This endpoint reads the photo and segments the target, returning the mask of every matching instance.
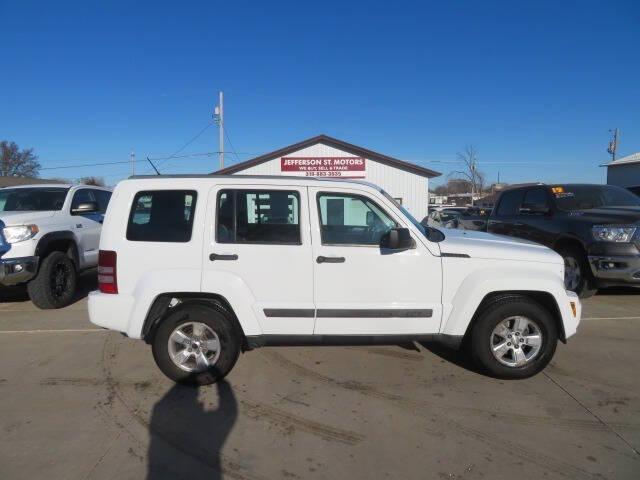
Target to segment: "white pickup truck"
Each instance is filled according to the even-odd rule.
[[[452,346],[469,348],[477,362],[491,375],[507,378],[525,378],[542,370],[553,357],[558,340],[564,342],[576,332],[582,311],[578,297],[564,288],[563,258],[545,246],[479,232],[440,230],[422,226],[378,186],[362,182],[293,177],[192,175],[180,176],[133,177],[118,184],[106,216],[100,243],[99,290],[89,295],[89,312],[92,323],[150,342],[157,365],[169,377],[178,382],[206,384],[219,380],[232,369],[240,352],[265,345],[309,345],[385,343],[436,339]]]
[[[3,287],[26,284],[30,299],[38,307],[44,309],[64,307],[71,302],[75,293],[77,272],[97,265],[99,240],[103,218],[111,195],[110,189],[94,186],[59,184],[40,184],[0,188],[0,302]]]

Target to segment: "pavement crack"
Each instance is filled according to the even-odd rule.
[[[544,376],[548,379],[561,390],[572,399],[589,414],[601,424],[609,431],[619,438],[627,447],[631,449],[634,454],[640,457],[640,452],[626,439],[617,431],[600,417],[557,381],[546,372],[543,371]]]

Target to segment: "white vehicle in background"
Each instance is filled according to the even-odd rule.
[[[403,341],[433,340],[469,348],[477,362],[492,375],[507,378],[526,378],[542,370],[550,361],[558,344],[576,333],[582,307],[575,293],[565,291],[563,258],[544,246],[478,232],[458,231],[443,232],[421,225],[380,188],[363,182],[296,177],[192,176],[133,177],[118,184],[105,219],[100,245],[99,290],[89,295],[89,318],[95,324],[150,343],[159,368],[174,381],[207,385],[222,378],[232,369],[240,352],[265,345],[391,344]]]
[[[38,307],[44,309],[64,307],[72,301],[75,293],[77,272],[97,265],[99,240],[103,219],[111,194],[109,189],[94,186],[58,184],[40,184],[0,188],[0,287],[26,284],[30,299]]]

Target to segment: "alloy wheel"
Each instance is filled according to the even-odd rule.
[[[490,339],[490,348],[493,355],[500,363],[509,367],[521,367],[531,362],[541,351],[543,340],[543,335],[537,323],[527,317],[521,316],[513,316],[507,318],[499,323],[493,330]]]
[[[207,370],[216,363],[220,355],[220,341],[218,336],[214,330],[204,323],[198,322],[189,322],[182,324],[175,328],[169,337],[168,344],[168,350],[170,358],[177,367],[185,371],[199,373]]]

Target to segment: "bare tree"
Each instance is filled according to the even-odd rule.
[[[105,186],[104,178],[100,177],[90,176],[88,177],[84,177],[80,178],[79,183],[81,184],[95,186]]]
[[[463,170],[451,172],[455,176],[460,180],[465,181],[470,185],[472,197],[472,206],[473,204],[473,195],[482,192],[484,187],[485,177],[484,173],[478,170],[477,166],[478,160],[477,150],[471,145],[466,147],[463,152],[458,152],[457,157],[460,162],[464,164]]]
[[[33,149],[28,149],[20,150],[18,146],[15,142],[9,142],[4,140],[0,142],[0,176],[36,177],[38,177],[41,166],[38,161],[38,157],[33,153]]]

